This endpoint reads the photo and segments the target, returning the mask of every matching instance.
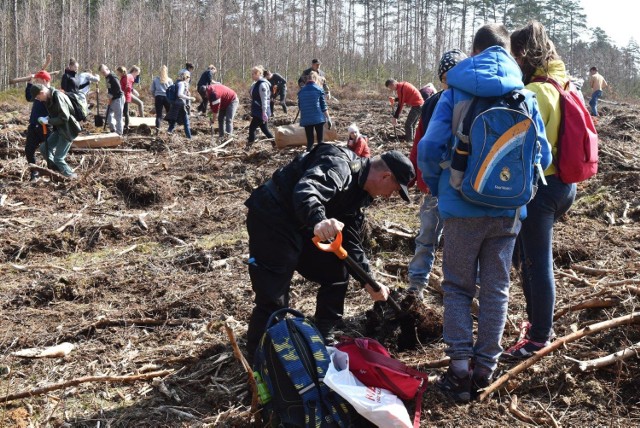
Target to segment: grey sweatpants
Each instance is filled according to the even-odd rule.
[[[521,225],[519,220],[514,228],[514,218],[502,217],[481,217],[479,218],[453,218],[445,219],[444,226],[445,241],[443,255],[444,326],[443,339],[448,346],[446,353],[452,359],[472,359],[476,362],[494,371],[502,351],[501,342],[508,309],[511,261],[516,237]],[[473,341],[473,321],[471,313],[472,300],[476,294],[476,280],[479,267],[479,300],[480,306],[478,318],[477,339]]]
[[[108,108],[109,113],[106,120],[109,126],[110,132],[115,132],[119,135],[123,135],[124,123],[123,112],[125,100],[124,99],[124,95],[120,97],[112,100]]]
[[[413,142],[415,132],[415,128],[421,115],[422,106],[418,106],[416,107],[411,107],[404,125],[405,133],[405,142]]]

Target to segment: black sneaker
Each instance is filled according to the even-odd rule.
[[[476,400],[492,382],[492,374],[476,373],[478,372],[474,371],[471,376],[471,390],[470,392],[471,400]]]
[[[446,395],[451,398],[456,402],[460,402],[465,403],[470,401],[471,397],[471,379],[469,375],[462,377],[457,377],[450,366],[446,373],[440,376],[435,382],[437,387]]]

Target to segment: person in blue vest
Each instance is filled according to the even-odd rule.
[[[259,127],[267,139],[271,139],[275,138],[268,128],[268,120],[271,115],[270,104],[271,85],[264,77],[264,68],[261,64],[252,68],[251,75],[254,81],[249,90],[251,98],[251,113],[252,119],[249,126],[249,136],[246,148],[248,148],[255,142],[256,136],[256,131]],[[272,141],[272,146],[275,146],[275,141]]]
[[[300,125],[305,128],[307,143],[307,152],[312,149],[314,142],[314,129],[317,136],[318,144],[322,143],[324,136],[323,134],[325,121],[330,130],[332,126],[332,122],[328,112],[327,104],[325,98],[325,94],[322,88],[319,84],[320,76],[313,70],[308,76],[307,82],[298,93],[298,103],[300,114]]]

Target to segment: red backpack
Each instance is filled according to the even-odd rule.
[[[586,180],[597,173],[598,165],[598,136],[592,119],[584,104],[577,93],[569,87],[570,81],[562,88],[558,82],[548,77],[537,77],[531,81],[551,83],[560,95],[561,119],[557,147],[556,174],[562,182],[569,184]]]
[[[414,418],[414,427],[418,427],[420,423],[422,396],[428,385],[428,374],[418,371],[391,357],[386,348],[373,338],[353,338],[343,337],[336,348],[349,355],[349,369],[357,379],[367,386],[387,389],[403,400],[409,400],[415,398],[416,402]]]

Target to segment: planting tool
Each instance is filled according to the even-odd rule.
[[[322,243],[320,237],[314,236],[312,240],[319,249],[326,252],[333,252],[339,259],[343,260],[352,271],[356,279],[363,283],[370,285],[375,292],[379,292],[381,289],[380,285],[354,260],[349,256],[347,252],[342,246],[342,233],[339,231],[334,240],[329,244]],[[399,316],[405,315],[403,311],[395,300],[390,296],[386,299],[389,304]]]
[[[389,101],[391,108],[392,118],[394,114],[394,109],[395,99],[394,97],[389,97]],[[397,125],[394,124],[394,135],[396,140],[398,140],[397,131]]]
[[[94,118],[94,124],[96,128],[102,127],[104,124],[104,119],[100,114],[99,90],[99,88],[96,84],[96,107],[97,109],[96,114]]]

